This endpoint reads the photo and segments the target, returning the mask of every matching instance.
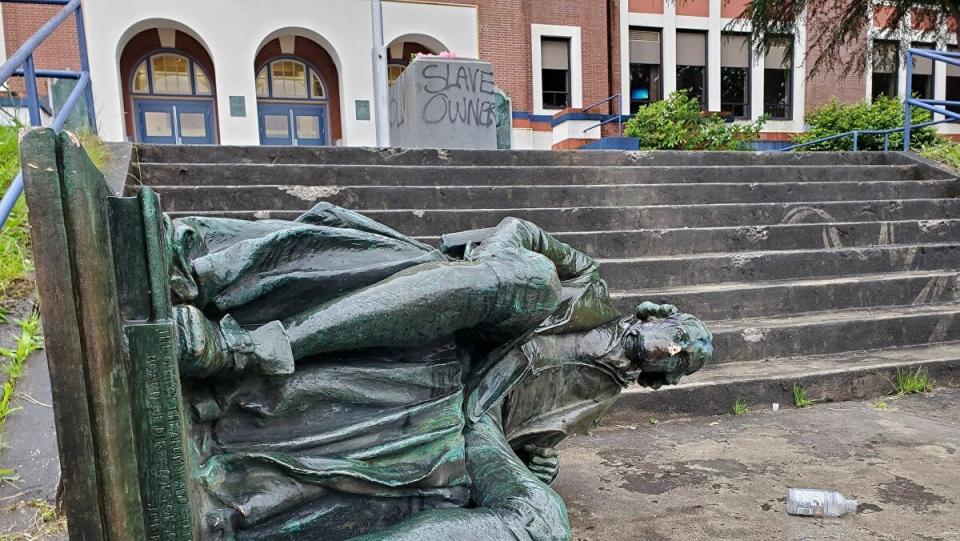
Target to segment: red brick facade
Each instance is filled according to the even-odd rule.
[[[805,90],[805,109],[808,114],[835,99],[843,103],[854,103],[864,101],[866,85],[864,69],[855,68],[849,71],[840,65],[830,70],[822,70],[815,74],[808,74]],[[817,38],[823,33],[824,27],[833,23],[838,15],[832,9],[809,14],[807,21],[807,53],[806,64],[809,71],[824,52],[823,40]],[[843,47],[841,54],[841,58],[851,58],[868,47],[867,28],[864,24],[860,39]]]
[[[63,8],[60,6],[5,3],[1,5],[6,55],[10,56],[31,36],[44,24]],[[78,70],[80,66],[76,31],[72,16],[47,39],[37,50],[34,57],[37,68]],[[22,78],[11,78],[9,88],[17,94],[23,91]],[[47,94],[47,81],[40,79],[38,83],[41,96]]]
[[[620,0],[478,0],[480,58],[492,62],[496,84],[511,96],[514,111],[532,112],[533,108],[532,87],[531,24],[579,26],[581,28],[583,84],[583,104],[587,105],[604,99],[619,90],[619,69],[610,70],[611,61],[616,66],[619,62],[618,16]]]

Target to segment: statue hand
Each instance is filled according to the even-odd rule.
[[[559,469],[559,460],[556,449],[551,447],[542,447],[534,445],[525,445],[524,450],[526,455],[525,460],[528,469],[539,479],[544,483],[548,485],[552,483],[558,475]]]
[[[657,304],[649,301],[645,301],[637,306],[635,310],[636,316],[639,320],[644,321],[654,318],[665,318],[680,312],[675,305],[669,304]]]

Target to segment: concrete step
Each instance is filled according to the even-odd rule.
[[[960,219],[960,199],[914,199],[910,200],[879,200],[738,204],[718,204],[610,207],[584,207],[438,210],[411,209],[369,210],[362,213],[410,236],[434,236],[457,231],[495,226],[504,218],[512,216],[529,220],[552,232],[592,231],[716,227],[808,223]],[[248,219],[294,219],[310,206],[305,203],[301,209],[228,211],[170,211],[171,216],[206,215]]]
[[[633,152],[613,151],[486,151],[427,149],[385,149],[354,147],[283,147],[261,146],[212,146],[136,145],[136,154],[141,163],[213,163],[312,164],[403,165],[439,165],[462,166],[494,165],[533,166],[537,167],[554,165],[571,166],[581,165],[604,166],[694,165],[701,166],[740,164],[745,165],[831,165],[838,164],[883,165],[916,163],[913,157],[901,152],[813,152],[799,153],[777,152],[722,152],[648,151]]]
[[[714,361],[718,364],[808,355],[835,354],[886,347],[910,346],[936,342],[960,340],[960,304],[948,303],[937,305],[879,307],[716,322],[709,322],[708,326],[714,334]]]
[[[814,355],[758,361],[708,365],[698,372],[683,379],[679,385],[666,387],[655,391],[632,386],[625,391],[604,420],[604,424],[645,422],[651,416],[663,418],[668,415],[709,415],[730,414],[735,400],[742,399],[751,406],[769,408],[774,401],[784,407],[793,407],[792,390],[794,383],[804,388],[809,399],[823,401],[874,399],[893,394],[897,370],[905,374],[920,370],[932,378],[936,387],[950,387],[960,385],[960,342],[953,341],[899,348],[885,348],[844,354]]]
[[[809,312],[824,312],[836,310],[959,302],[960,298],[960,271],[924,271],[896,272],[827,278],[775,281],[734,282],[694,285],[637,291],[616,291],[611,295],[623,313],[631,313],[635,306],[644,301],[675,304],[683,311],[694,314],[705,320],[734,320],[746,318],[762,318]]]
[[[755,184],[729,183],[585,185],[546,186],[526,185],[502,186],[316,186],[290,185],[204,186],[155,186],[168,209],[209,211],[232,210],[279,210],[303,208],[321,200],[356,210],[386,210],[394,208],[427,208],[431,209],[552,207],[573,206],[611,207],[645,205],[649,206],[718,203],[744,203],[852,200],[868,194],[877,199],[926,199],[957,196],[960,183],[954,180],[909,181],[805,183],[796,182]]]
[[[730,252],[768,250],[782,250],[881,245],[896,243],[908,244],[946,242],[960,239],[960,220],[909,220],[911,221],[774,225],[695,228],[649,229],[633,231],[593,231],[556,233],[557,238],[595,257],[607,258],[626,257],[633,255],[676,255],[688,253]],[[439,237],[419,237],[422,241],[435,245],[439,245]]]
[[[133,173],[145,185],[211,185],[234,186],[266,185],[349,186],[373,185],[380,186],[452,186],[625,184],[734,182],[749,183],[784,182],[888,181],[950,179],[952,175],[917,164],[895,165],[760,165],[674,166],[544,166],[540,167],[486,166],[412,166],[241,164],[171,163],[167,164],[141,164]]]
[[[960,268],[960,243],[937,243],[914,245],[896,245],[834,249],[772,251],[640,257],[634,258],[599,259],[601,274],[612,290],[641,290],[732,282],[746,282],[850,276],[890,272],[952,270]]]

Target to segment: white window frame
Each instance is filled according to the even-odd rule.
[[[542,67],[541,44],[543,38],[560,38],[569,40],[570,68],[570,107],[577,108],[583,108],[581,30],[580,26],[567,26],[531,24],[533,107],[535,115],[552,115],[559,111],[552,109],[543,108],[542,85]]]

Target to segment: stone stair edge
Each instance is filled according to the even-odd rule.
[[[775,401],[782,408],[793,407],[793,385],[800,385],[810,399],[823,402],[890,397],[895,394],[893,384],[898,370],[905,374],[920,370],[933,380],[935,388],[960,386],[960,340],[936,343],[850,352],[846,362],[837,361],[837,354],[780,358],[762,361],[749,361],[704,367],[695,381],[681,381],[680,385],[652,391],[633,386],[626,389],[620,399],[607,414],[601,426],[619,422],[649,422],[650,418],[678,415],[701,416],[731,414],[734,401],[743,400],[750,407],[768,409]]]

